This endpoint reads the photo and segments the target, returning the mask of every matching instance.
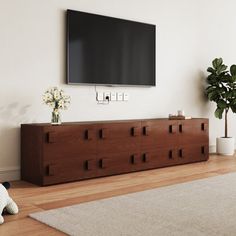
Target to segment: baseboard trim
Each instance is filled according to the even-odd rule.
[[[216,153],[216,145],[210,145],[209,148],[209,153],[212,154]],[[236,142],[234,146],[235,148],[236,151]]]
[[[0,168],[0,182],[9,181],[21,180],[20,179],[20,167],[8,167],[6,168]]]
[[[216,153],[216,145],[210,145],[209,148],[209,153],[211,154]]]

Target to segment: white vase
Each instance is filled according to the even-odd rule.
[[[235,151],[234,147],[235,143],[235,139],[233,137],[229,137],[225,138],[226,137],[221,137],[216,139],[216,145],[217,153],[221,155],[234,155],[234,151]]]

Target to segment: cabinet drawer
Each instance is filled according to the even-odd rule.
[[[179,154],[179,149],[175,147],[172,147],[168,148],[164,148],[148,150],[142,150],[140,155],[135,159],[137,159],[133,166],[133,169],[136,170],[152,169],[153,168],[168,166],[174,165],[179,163],[179,158],[180,152]]]
[[[186,163],[196,162],[200,161],[204,161],[208,160],[209,156],[209,145],[208,143],[204,143],[202,144],[198,144],[190,146],[187,149],[186,147],[187,153],[187,158]]]
[[[139,143],[140,143],[141,131],[141,122],[126,122],[122,123],[112,123],[101,125],[98,126],[99,136],[97,150],[98,153],[108,153],[134,151],[140,148]]]
[[[195,120],[190,120],[180,121],[178,125],[179,125],[180,134],[179,137],[179,144],[184,145],[193,145],[197,143],[204,143],[208,142],[209,137],[208,136],[209,131],[208,120],[202,119],[203,120],[199,119]]]
[[[170,147],[168,148],[162,148],[157,150],[157,159],[158,159],[156,167],[162,167],[175,165],[179,163],[179,149],[176,147]]]
[[[80,180],[95,177],[97,174],[97,164],[96,157],[92,156],[90,156],[83,159],[81,158],[68,158],[68,160],[56,159],[58,160],[47,162],[47,161],[44,163],[43,170],[44,171],[43,176],[43,184],[46,185],[54,184],[58,183],[74,181],[75,180]]]
[[[145,170],[155,168],[159,166],[160,166],[160,149],[151,150],[142,150],[140,154],[141,155],[135,156],[136,160],[133,164],[133,168],[131,168],[135,171],[141,170]]]
[[[177,145],[178,143],[178,133],[179,135],[178,126],[178,122],[176,121],[166,120],[164,121],[160,120],[156,120],[154,121],[148,121],[142,122],[142,128],[141,145],[141,149],[154,149],[162,147],[173,146]]]
[[[96,129],[94,125],[89,126],[85,126],[81,125],[82,126],[72,126],[50,127],[44,130],[44,140],[43,147],[44,155],[46,160],[54,159],[54,157],[61,159],[67,159],[69,154],[71,156],[92,154],[96,154],[97,142],[97,136]]]
[[[102,176],[116,174],[124,173],[132,171],[133,167],[132,163],[132,159],[134,155],[139,155],[139,154],[127,152],[121,152],[123,153],[109,154],[99,155],[98,160],[98,166],[99,164],[98,172],[98,176]]]

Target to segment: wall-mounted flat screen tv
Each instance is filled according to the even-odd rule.
[[[67,37],[66,41],[67,45],[67,84],[114,85],[147,86],[155,86],[155,25],[110,17],[94,14],[71,10],[67,10]]]

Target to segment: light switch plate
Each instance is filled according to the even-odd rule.
[[[124,101],[128,101],[129,99],[129,94],[127,93],[123,93],[123,99]]]
[[[101,92],[97,92],[96,100],[99,101],[103,101],[103,93]]]
[[[123,101],[123,93],[121,92],[117,92],[117,101]]]
[[[116,101],[117,100],[116,93],[117,92],[111,92],[111,101]]]

